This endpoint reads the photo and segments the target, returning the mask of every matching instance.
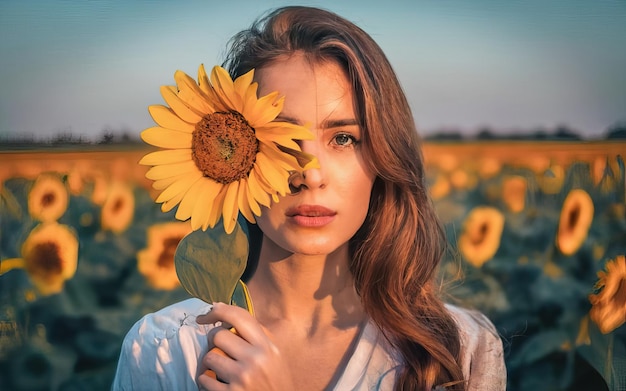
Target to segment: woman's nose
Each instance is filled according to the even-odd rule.
[[[309,141],[301,141],[301,147],[302,151],[316,156],[319,164],[319,168],[314,168],[308,169],[302,172],[292,172],[289,178],[289,182],[292,194],[296,194],[305,188],[307,189],[324,188],[326,185],[327,179],[325,173],[325,157],[322,149],[318,147],[317,142],[313,140]]]

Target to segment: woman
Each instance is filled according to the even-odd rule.
[[[260,252],[249,264],[245,278],[255,311],[254,317],[241,308],[220,303],[210,305],[194,298],[178,303],[140,320],[125,338],[113,389],[296,390],[369,390],[373,389],[420,390],[503,390],[506,382],[501,342],[491,323],[482,315],[442,303],[434,279],[446,243],[425,186],[423,161],[412,114],[394,72],[380,48],[364,31],[335,14],[314,8],[288,7],[276,10],[235,37],[225,63],[233,79],[253,69],[260,96],[277,90],[286,100],[277,120],[310,127],[315,138],[298,142],[303,152],[314,155],[320,165],[289,177],[292,193],[264,208],[256,220],[261,233]],[[232,325],[238,334],[227,330]]]

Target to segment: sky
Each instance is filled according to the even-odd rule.
[[[174,84],[173,73],[180,69],[195,78],[201,62],[208,69],[221,63],[228,39],[266,11],[279,6],[296,4],[317,6],[331,10],[354,22],[370,34],[384,50],[395,69],[407,95],[419,130],[426,135],[443,130],[458,130],[470,136],[485,128],[503,134],[567,126],[587,138],[601,137],[611,125],[626,121],[626,0],[342,0],[294,1],[224,0],[0,0],[0,137],[18,136],[48,138],[65,132],[95,140],[106,131],[126,131],[134,135],[154,124],[147,111],[148,105],[164,103],[159,93],[159,85]]]

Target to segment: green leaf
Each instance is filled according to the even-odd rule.
[[[214,228],[206,231],[198,230],[191,232],[180,241],[175,254],[175,265],[177,274],[181,284],[188,293],[208,303],[219,302],[230,303],[235,290],[247,264],[248,252],[248,239],[238,222],[232,234],[226,234],[221,221]]]

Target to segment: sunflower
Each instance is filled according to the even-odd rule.
[[[70,227],[56,222],[47,222],[40,224],[31,231],[21,248],[21,258],[5,259],[0,264],[0,275],[14,268],[21,268],[25,269],[34,285],[38,288],[41,294],[48,295],[61,292],[63,288],[65,281],[73,277],[77,269],[78,253],[78,239]]]
[[[544,193],[549,194],[557,194],[561,189],[563,185],[565,178],[565,171],[562,166],[557,164],[553,164],[547,169],[538,178],[538,182],[539,186]]]
[[[589,314],[591,319],[597,324],[602,333],[607,334],[619,327],[626,322],[626,258],[623,254],[607,262],[605,271],[598,272],[599,279],[595,286],[598,292],[589,296],[592,307]]]
[[[495,255],[499,247],[504,224],[504,216],[498,209],[487,206],[480,206],[474,208],[469,214],[464,222],[463,231],[459,239],[458,243],[460,251],[469,263],[476,267],[480,267]]]
[[[170,290],[177,288],[180,284],[177,275],[174,262],[174,257],[176,249],[181,239],[191,231],[191,227],[189,222],[168,222],[151,226],[147,232],[148,240],[147,247],[137,253],[138,269],[141,274],[145,276],[151,286],[157,289]]]
[[[51,173],[46,173],[38,176],[31,188],[28,195],[28,210],[33,219],[44,222],[55,221],[61,217],[67,210],[69,199],[68,189],[59,176]]]
[[[509,210],[514,213],[518,213],[522,211],[525,206],[527,186],[527,179],[518,175],[513,175],[504,179],[502,185],[502,199]]]
[[[451,189],[451,185],[449,179],[443,174],[438,174],[433,183],[429,187],[432,199],[437,200],[443,198],[449,194]]]
[[[145,175],[154,182],[152,187],[163,192],[156,199],[165,213],[178,205],[175,217],[181,220],[191,219],[192,229],[213,227],[222,215],[226,233],[232,233],[239,212],[252,223],[261,212],[260,205],[269,206],[271,201],[278,202],[278,196],[289,193],[288,177],[291,171],[299,171],[315,166],[317,162],[313,156],[303,153],[295,140],[312,139],[312,133],[304,127],[274,120],[282,110],[284,99],[274,92],[260,98],[257,97],[257,83],[253,81],[254,69],[233,81],[225,69],[217,66],[212,69],[210,80],[201,64],[198,73],[198,83],[182,71],[177,71],[174,76],[177,86],[161,86],[161,93],[168,106],[154,105],[149,107],[150,114],[158,126],[146,129],[140,134],[144,141],[163,150],[152,152],[141,159],[140,164],[153,166]]]
[[[101,216],[101,224],[103,229],[108,229],[115,233],[120,233],[127,229],[133,219],[135,208],[135,198],[131,187],[119,182],[113,182],[110,186],[108,194],[102,207]]]
[[[573,189],[567,196],[565,200],[560,215],[556,243],[559,250],[565,255],[572,255],[578,250],[587,237],[588,231],[593,219],[594,211],[594,205],[592,200],[588,193],[582,189]]]

